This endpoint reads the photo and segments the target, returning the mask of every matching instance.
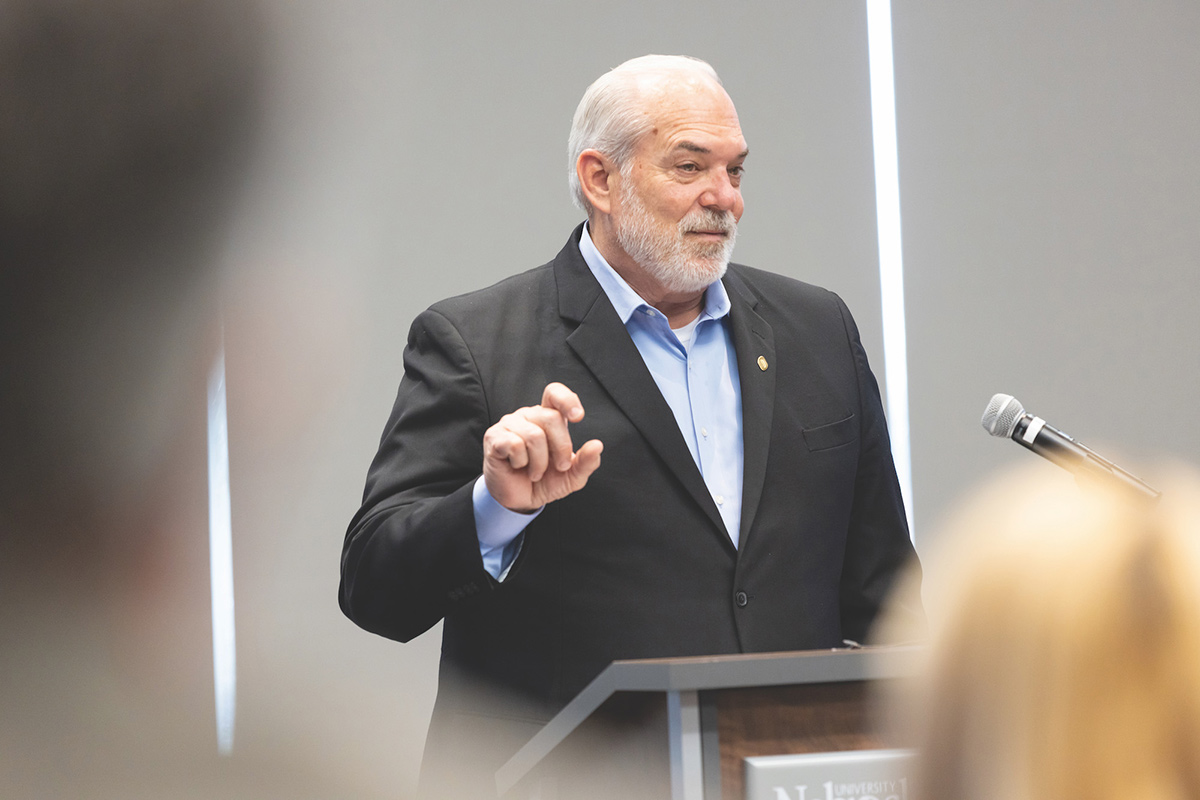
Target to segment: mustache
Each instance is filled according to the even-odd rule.
[[[737,222],[731,211],[719,211],[708,209],[700,209],[685,216],[679,223],[679,229],[681,233],[700,231],[717,231],[731,236],[736,234],[737,228]]]

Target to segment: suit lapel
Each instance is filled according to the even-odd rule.
[[[729,542],[723,521],[680,432],[674,415],[658,388],[624,325],[579,253],[578,230],[553,263],[561,316],[579,324],[565,340],[622,411],[717,527],[725,541]]]
[[[724,281],[731,301],[730,322],[740,381],[743,423],[743,492],[739,552],[745,552],[748,537],[756,515],[765,480],[774,403],[777,365],[772,327],[756,313],[757,297],[732,270]]]

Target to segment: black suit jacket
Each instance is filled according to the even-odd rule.
[[[552,262],[481,291],[437,303],[413,322],[404,358],[405,376],[368,478],[363,504],[347,532],[342,564],[341,607],[359,626],[404,642],[444,619],[442,681],[435,716],[487,706],[467,685],[502,688],[531,719],[546,719],[614,659],[825,648],[863,639],[899,566],[913,555],[880,399],[853,321],[839,297],[821,288],[734,264],[724,279],[732,305],[729,321],[738,362],[744,422],[744,488],[740,547],[735,549],[665,400],[615,311],[579,254],[579,228]],[[482,569],[470,492],[481,471],[483,431],[512,409],[537,404],[550,381],[560,381],[580,395],[587,417],[571,427],[576,445],[594,437],[604,442],[603,462],[583,490],[549,505],[526,530],[520,554],[502,585]]]

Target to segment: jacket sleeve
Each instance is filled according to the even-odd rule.
[[[899,573],[917,559],[909,534],[904,504],[895,468],[887,425],[877,382],[871,370],[853,318],[843,302],[837,299],[853,353],[860,405],[860,453],[840,589],[843,637],[858,642],[864,642]],[[921,615],[919,598],[915,598],[913,613]]]
[[[464,339],[451,322],[436,310],[427,310],[413,322],[404,354],[404,375],[378,450],[369,470],[361,508],[352,519],[343,544],[339,601],[343,612],[360,627],[389,638],[407,642],[433,626],[458,604],[475,602],[495,585],[484,569],[476,533],[471,494],[473,481],[481,474],[483,434],[491,423],[476,363]]]

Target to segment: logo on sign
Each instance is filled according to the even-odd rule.
[[[810,793],[808,785],[797,785],[792,793],[785,786],[774,786],[775,800],[907,800],[907,778],[901,778],[897,780],[865,781],[854,783],[836,783],[827,780],[820,788],[824,793]]]

